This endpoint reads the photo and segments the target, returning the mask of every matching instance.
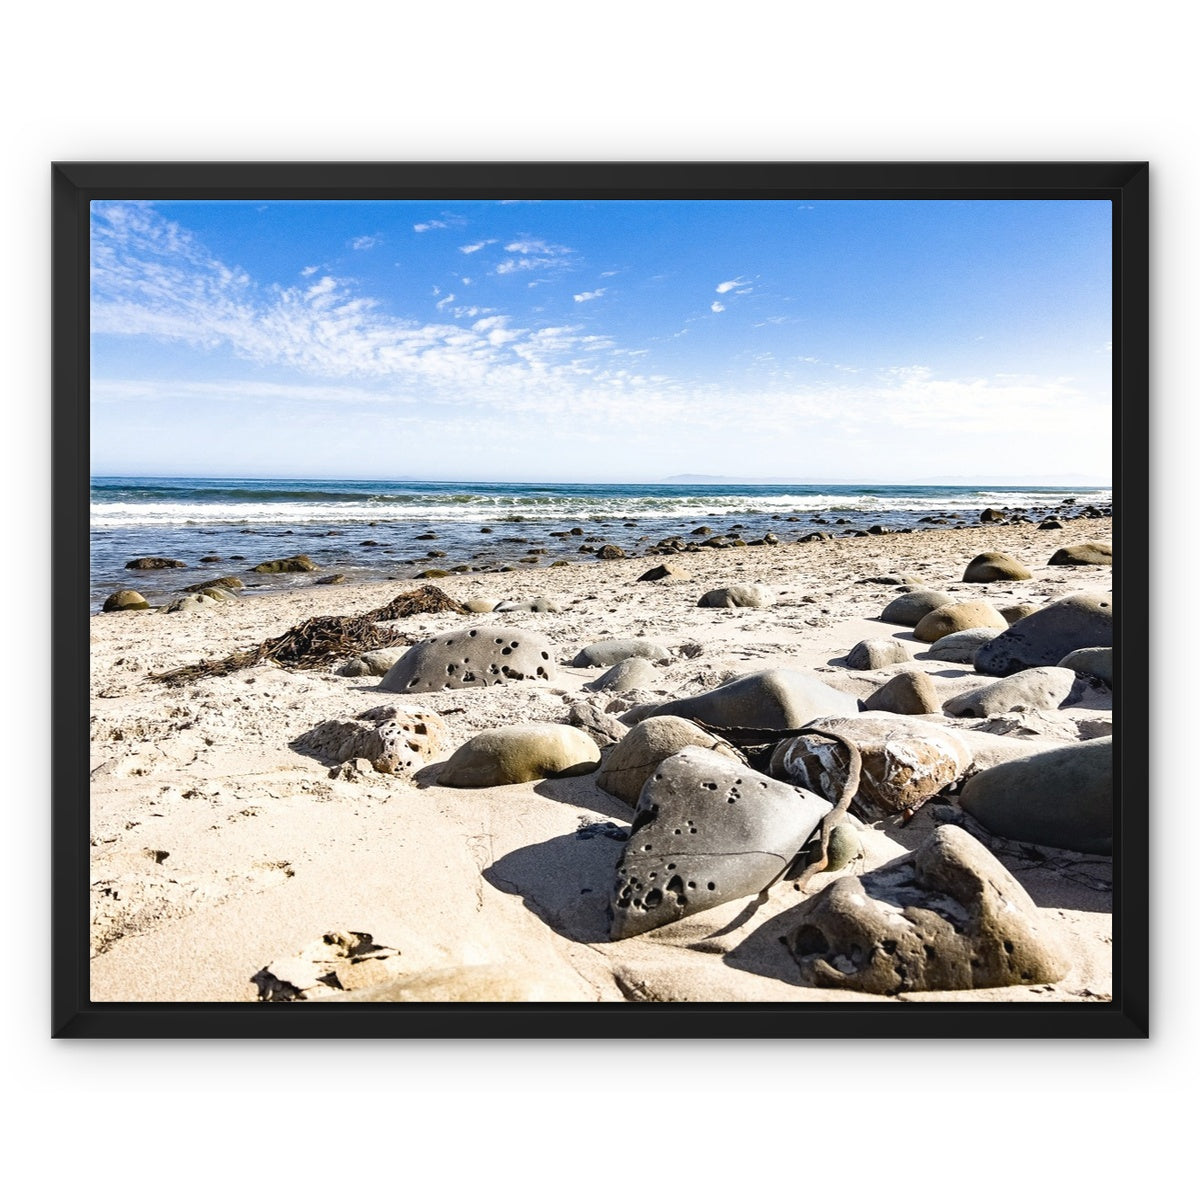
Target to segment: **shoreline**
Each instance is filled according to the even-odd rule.
[[[248,648],[315,615],[359,615],[418,585],[408,579],[253,594],[194,613],[112,612],[92,616],[93,930],[100,950],[93,962],[93,1000],[254,1000],[256,973],[336,929],[361,931],[398,950],[406,972],[501,964],[538,982],[549,999],[619,1001],[642,999],[895,1002],[881,997],[800,987],[763,933],[798,897],[777,892],[743,931],[716,939],[703,954],[688,947],[711,935],[732,903],[639,938],[609,944],[600,919],[619,842],[579,830],[628,825],[632,810],[596,787],[591,775],[482,789],[443,788],[436,779],[450,753],[477,732],[522,721],[562,722],[602,670],[569,666],[579,647],[613,636],[653,638],[672,652],[647,699],[695,695],[742,673],[780,666],[802,669],[860,699],[877,685],[881,672],[850,671],[839,659],[862,638],[912,635],[877,619],[897,588],[866,579],[915,574],[958,599],[985,597],[998,606],[1111,588],[1111,568],[1045,566],[1060,546],[1111,538],[1111,520],[1078,518],[1051,532],[1029,524],[995,524],[673,555],[576,562],[549,571],[475,572],[430,581],[457,600],[527,601],[545,595],[560,611],[421,615],[396,624],[415,640],[471,625],[499,624],[540,633],[553,645],[558,663],[555,681],[399,697],[378,690],[378,679],[261,666],[175,688],[147,676]],[[411,782],[376,773],[351,781],[291,744],[316,725],[397,700],[437,711],[447,728],[446,742]],[[1089,1000],[1111,991],[1111,918],[1100,891],[1042,867],[1020,877],[1074,949],[1072,971],[1061,986],[905,995],[905,1000]],[[908,827],[865,828],[866,868],[891,860],[929,832],[934,815],[925,806]],[[1032,568],[1031,580],[972,585],[960,581],[966,562],[984,550],[1004,550]],[[777,599],[766,608],[706,609],[695,604],[703,590],[739,582],[765,584]],[[922,659],[915,661],[947,696],[972,682],[970,669]],[[684,567],[693,578],[639,584],[638,576],[659,563]],[[1094,707],[1062,711],[1098,730],[1112,714]]]

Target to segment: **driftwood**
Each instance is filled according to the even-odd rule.
[[[311,618],[251,649],[240,651],[219,660],[205,661],[151,676],[155,681],[178,685],[209,677],[220,676],[265,663],[288,668],[312,669],[353,654],[392,646],[413,644],[413,639],[401,631],[378,624],[418,614],[442,612],[468,613],[467,608],[434,586],[427,585],[410,592],[400,594],[388,603],[360,616],[324,616]]]

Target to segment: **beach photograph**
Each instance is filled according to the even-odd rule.
[[[88,1000],[95,1005],[395,1005],[790,1005],[803,1006],[1111,1007],[1117,990],[1114,798],[1114,205],[1106,198],[408,199],[97,199],[88,209]]]

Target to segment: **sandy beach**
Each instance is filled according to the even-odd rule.
[[[902,669],[926,672],[943,701],[988,681],[967,665],[931,660],[911,629],[878,620],[904,586],[870,580],[912,577],[959,600],[985,599],[997,608],[1110,590],[1111,566],[1046,566],[1062,545],[1111,540],[1111,521],[1078,519],[1055,531],[1017,524],[715,550],[437,580],[451,598],[477,606],[543,599],[551,611],[424,613],[395,623],[411,642],[471,627],[500,625],[542,636],[556,651],[553,678],[401,696],[381,690],[379,676],[343,676],[338,662],[312,671],[266,664],[172,686],[150,676],[247,649],[316,615],[361,615],[417,584],[391,582],[244,598],[190,612],[108,612],[92,617],[92,999],[96,1001],[224,1001],[348,999],[384,984],[398,1000],[911,1002],[948,1000],[1097,1001],[1111,991],[1111,858],[990,838],[987,844],[1028,894],[1070,960],[1056,983],[883,995],[802,985],[795,960],[783,943],[794,907],[847,873],[867,874],[919,847],[942,825],[963,820],[952,796],[924,805],[907,819],[845,817],[858,834],[862,853],[844,870],[774,884],[764,897],[733,900],[638,936],[609,940],[610,896],[633,813],[631,805],[596,786],[596,772],[483,787],[447,787],[438,780],[453,752],[480,732],[523,723],[568,723],[572,706],[589,703],[612,723],[634,708],[705,693],[747,673],[783,668],[801,671],[860,701]],[[339,768],[296,743],[316,728],[388,704],[441,717],[442,741],[410,774],[384,774],[363,760]],[[1111,692],[1094,685],[1063,707],[981,719],[927,715],[930,724],[998,732],[1028,753],[1111,734]],[[584,646],[621,637],[650,640],[670,652],[646,686],[619,695],[585,690],[607,668],[570,666]],[[883,637],[905,642],[916,658],[906,665],[852,671],[844,657],[859,641]],[[1030,567],[1030,579],[965,584],[963,570],[977,554],[1000,550]],[[766,607],[700,608],[698,598],[710,589],[745,583],[764,585],[774,596]],[[637,582],[647,569],[668,562],[691,578]]]

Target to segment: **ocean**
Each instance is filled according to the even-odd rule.
[[[580,553],[581,546],[617,545],[632,556],[670,535],[701,541],[692,531],[707,525],[714,535],[733,533],[748,542],[772,533],[789,542],[817,529],[841,537],[874,525],[902,529],[976,524],[985,507],[1021,510],[1034,522],[1053,512],[1079,516],[1086,507],[1110,508],[1113,496],[1110,488],[737,483],[567,484],[355,480],[93,477],[91,481],[91,609],[98,612],[106,596],[121,588],[136,588],[154,605],[189,585],[235,574],[248,586],[270,590],[312,586],[327,575],[342,574],[350,581],[411,580],[428,567],[497,571],[592,558],[596,551]],[[318,572],[282,576],[247,574],[256,563],[303,553],[319,565]],[[187,567],[152,571],[126,570],[126,562],[146,555],[182,560]]]

